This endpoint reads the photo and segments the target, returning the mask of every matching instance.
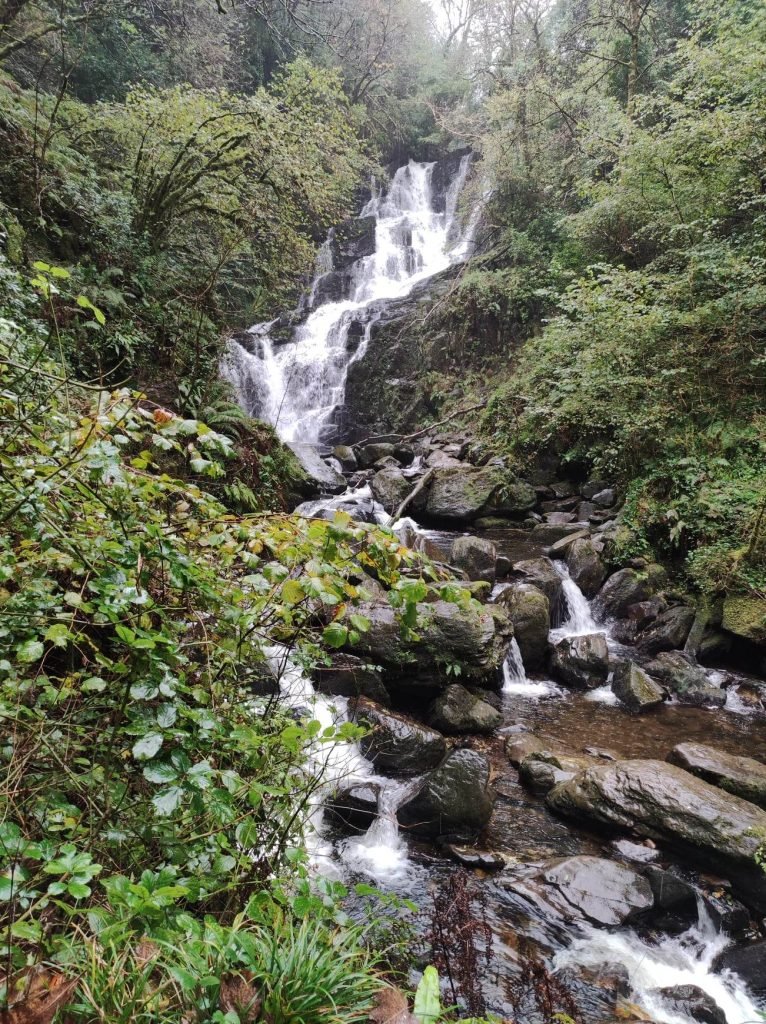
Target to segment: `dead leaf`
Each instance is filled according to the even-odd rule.
[[[400,989],[391,987],[380,990],[376,996],[375,1005],[369,1015],[369,1019],[372,1024],[418,1024],[417,1019],[410,1013],[407,998]]]
[[[262,1004],[261,999],[250,972],[243,972],[243,974],[235,977],[222,979],[220,990],[220,1008],[224,1013],[235,1012],[239,1017],[241,1024],[253,1024],[258,1020]]]
[[[78,978],[68,978],[62,974],[48,972],[44,969],[36,969],[14,976],[8,987],[9,1008],[0,1011],[0,1024],[50,1024],[58,1011],[68,1003],[78,983]]]

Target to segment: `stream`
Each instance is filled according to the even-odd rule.
[[[522,1020],[538,1020],[534,1006],[526,1011],[510,1001],[509,982],[519,977],[519,938],[526,939],[551,970],[572,978],[583,1022],[614,1021],[618,1015],[595,978],[618,965],[624,1001],[639,1008],[634,1018],[680,1024],[703,1020],[668,1007],[653,991],[666,986],[693,985],[707,993],[723,1012],[727,1024],[761,1021],[764,1008],[735,975],[714,971],[713,958],[730,942],[700,902],[697,922],[681,934],[651,933],[627,926],[614,929],[574,926],[565,934],[534,915],[509,883],[550,859],[584,854],[630,862],[654,858],[674,862],[651,844],[606,838],[555,817],[541,799],[522,787],[503,750],[507,735],[527,730],[574,754],[596,749],[609,758],[663,758],[680,741],[714,741],[721,750],[766,760],[764,716],[740,703],[730,687],[727,706],[718,710],[670,703],[640,720],[620,706],[609,685],[577,693],[542,674],[527,674],[517,642],[512,640],[505,662],[498,705],[504,720],[493,735],[466,741],[490,757],[497,800],[491,821],[481,838],[481,848],[502,856],[506,866],[501,872],[473,871],[473,883],[484,902],[492,935],[492,958],[482,969],[482,988],[488,1011]],[[397,171],[387,192],[375,192],[359,216],[376,218],[374,251],[352,264],[342,298],[318,303],[323,278],[334,272],[329,248],[324,246],[303,314],[287,341],[275,335],[275,321],[251,328],[249,342],[232,341],[224,370],[246,411],[274,423],[283,440],[320,445],[332,427],[334,411],[342,405],[347,370],[369,344],[371,327],[386,301],[404,296],[418,283],[468,256],[477,211],[460,212],[459,196],[471,171],[471,157],[463,157],[446,194],[442,212],[436,212],[431,180],[434,165],[411,162]],[[434,893],[455,869],[455,862],[438,848],[401,834],[395,812],[419,784],[417,779],[396,779],[380,774],[355,746],[316,747],[310,754],[311,766],[324,780],[312,803],[310,855],[317,871],[351,880],[368,880],[411,899],[427,911]],[[404,543],[446,560],[458,531],[425,529],[409,517],[395,524],[365,487],[300,507],[306,517],[349,503],[368,502],[378,523],[394,528]],[[348,717],[347,699],[317,695],[309,678],[278,649],[271,652],[286,703],[297,711],[308,707],[324,727]],[[368,787],[377,794],[378,815],[368,830],[351,836],[328,821],[322,804],[331,792],[353,784]],[[597,623],[592,606],[559,561],[564,601],[550,639],[603,632],[611,651],[620,651],[606,623]],[[527,533],[510,525],[482,531],[511,562],[540,555]],[[360,339],[356,348],[347,342],[354,333]]]

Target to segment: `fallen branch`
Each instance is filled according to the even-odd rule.
[[[398,521],[406,509],[431,480],[433,478],[435,470],[431,467],[402,502],[396,511],[393,517],[394,522]]]
[[[431,424],[409,435],[403,435],[396,433],[391,433],[379,435],[374,435],[355,443],[354,447],[362,448],[369,444],[394,441],[399,442],[413,440],[418,438],[432,430],[441,426],[460,416],[476,410],[484,408],[486,402],[481,402],[463,409],[457,410],[442,420]]]

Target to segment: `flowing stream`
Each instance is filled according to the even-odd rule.
[[[346,267],[344,296],[323,302],[329,275],[334,274],[332,236],[320,251],[314,282],[302,305],[302,320],[285,339],[277,321],[252,327],[248,344],[232,341],[223,372],[233,383],[244,409],[273,423],[284,440],[320,444],[332,428],[334,414],[343,403],[348,367],[365,352],[375,322],[388,302],[407,295],[416,284],[467,257],[478,214],[471,214],[463,230],[457,214],[460,193],[470,169],[470,157],[464,157],[448,190],[443,212],[437,212],[432,181],[433,165],[411,162],[397,171],[387,192],[375,193],[360,215],[375,218],[375,251]],[[679,739],[707,738],[712,721],[706,709],[667,706],[661,715],[646,717],[640,730],[617,702],[608,685],[586,693],[572,693],[546,677],[528,676],[515,638],[505,659],[501,694],[506,725],[494,738],[498,783],[512,794],[510,802],[499,801],[484,838],[490,849],[500,850],[522,865],[582,852],[608,857],[602,841],[553,819],[540,802],[523,791],[502,750],[503,733],[529,727],[574,751],[598,744],[620,757],[662,757]],[[411,841],[400,834],[396,811],[418,786],[418,780],[399,780],[379,775],[354,743],[324,740],[319,737],[308,752],[310,772],[321,780],[308,808],[309,851],[317,872],[347,876],[364,876],[426,904],[430,902],[428,886],[453,870],[448,859],[429,853],[427,870],[420,865]],[[713,958],[729,942],[701,908],[698,924],[683,934],[650,938],[626,927],[615,931],[591,928],[574,930],[566,945],[552,952],[551,967],[587,969],[618,963],[627,969],[632,998],[652,1019],[667,1024],[690,1024],[690,1019],[671,1012],[654,990],[671,985],[696,985],[711,996],[726,1015],[727,1024],[748,1024],[759,1019],[758,1009],[738,978],[713,971]],[[317,694],[310,679],[282,648],[274,648],[269,654],[286,706],[319,722],[323,730],[348,719],[348,701]],[[421,528],[411,517],[393,523],[366,487],[303,505],[299,511],[306,516],[327,514],[348,504],[367,504],[369,519],[392,528],[407,546],[448,553],[455,535]],[[591,606],[561,561],[555,563],[562,580],[562,599],[555,613],[551,640],[602,632],[616,651],[608,626],[595,621]],[[331,794],[360,786],[377,794],[377,817],[363,834],[337,836],[325,819],[324,803]],[[723,718],[718,713],[716,742],[736,753],[746,741],[755,756],[766,757],[766,738],[755,744],[746,709],[731,701]],[[513,953],[507,961],[498,953],[499,973],[513,970]],[[517,919],[512,926],[523,934],[526,924]],[[503,588],[500,584],[492,594],[497,600]],[[494,539],[502,552],[502,534]]]

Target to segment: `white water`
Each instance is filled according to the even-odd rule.
[[[718,933],[701,905],[698,924],[679,936],[664,936],[657,945],[652,945],[630,929],[613,932],[591,929],[556,956],[555,967],[578,966],[591,968],[618,963],[627,968],[632,989],[632,1000],[648,1013],[649,1019],[666,1024],[689,1024],[688,1018],[670,1012],[666,1004],[653,993],[654,989],[682,985],[695,985],[710,995],[724,1012],[728,1024],[754,1024],[762,1020],[762,1015],[737,977],[727,973],[717,974],[712,968],[713,959],[731,942],[726,935]]]
[[[349,298],[319,305],[295,331],[289,342],[278,342],[270,335],[275,321],[251,328],[255,350],[251,352],[233,340],[221,372],[233,383],[239,402],[246,411],[272,423],[284,441],[319,442],[337,407],[343,404],[348,367],[365,353],[380,302],[407,296],[417,282],[427,279],[468,255],[475,218],[471,218],[466,232],[461,235],[457,217],[458,198],[470,168],[471,156],[465,156],[447,194],[445,213],[434,212],[431,179],[434,165],[411,162],[397,171],[387,194],[373,196],[361,216],[376,216],[376,248],[374,254],[359,260],[351,267],[351,285]],[[309,303],[313,305],[318,282],[330,270],[331,254],[329,244],[321,249]],[[363,335],[356,349],[348,344],[353,323],[363,326]]]
[[[591,611],[591,605],[579,587],[571,578],[568,567],[564,562],[556,561],[554,565],[562,580],[562,593],[564,605],[565,618],[559,627],[551,631],[551,638],[554,642],[565,637],[587,635],[599,632],[605,632],[604,628],[596,623]]]
[[[286,706],[320,723],[320,733],[307,750],[308,776],[319,780],[309,799],[306,817],[306,845],[313,868],[327,875],[339,874],[336,852],[344,866],[355,872],[369,875],[377,881],[392,884],[405,879],[415,870],[408,858],[405,844],[399,832],[396,811],[414,785],[375,775],[373,764],[361,754],[357,744],[321,737],[326,730],[333,730],[348,719],[348,701],[341,697],[328,698],[316,693],[311,681],[292,659],[287,649],[275,645],[267,650],[267,660],[279,681],[281,696]],[[374,786],[378,791],[378,816],[365,835],[339,844],[337,849],[325,838],[324,802],[334,791],[351,788],[359,784]]]

